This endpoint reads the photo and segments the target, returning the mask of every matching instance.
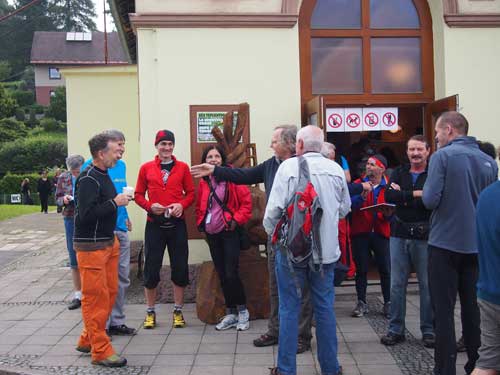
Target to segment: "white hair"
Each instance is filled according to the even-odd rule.
[[[327,142],[323,142],[321,153],[324,157],[331,159],[332,157],[335,153],[336,148],[334,144]]]
[[[304,152],[321,152],[322,146],[323,146],[324,138],[323,131],[319,127],[312,125],[307,125],[299,130],[297,134],[297,140],[302,140],[304,147]]]

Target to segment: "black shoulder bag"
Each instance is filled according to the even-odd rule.
[[[240,250],[248,250],[251,246],[250,239],[246,230],[243,226],[239,225],[235,220],[236,226],[235,231],[238,233],[240,241]],[[210,181],[206,181],[209,186],[213,199],[219,204],[223,211],[228,212],[230,215],[232,220],[234,220],[234,216],[232,211],[227,207],[225,203],[223,203],[217,195]]]

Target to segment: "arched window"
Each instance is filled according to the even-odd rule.
[[[302,102],[305,103],[316,95],[323,95],[329,102],[372,103],[428,103],[434,99],[434,87],[432,22],[427,0],[303,0],[299,18],[301,85]]]

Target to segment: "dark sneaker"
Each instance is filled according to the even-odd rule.
[[[69,303],[68,308],[69,310],[73,310],[77,309],[81,307],[81,300],[76,298],[75,298]]]
[[[91,347],[89,346],[78,346],[77,345],[76,350],[82,353],[85,353],[86,354],[91,352]]]
[[[364,302],[360,300],[358,300],[358,302],[351,314],[352,317],[363,317],[364,315],[365,314],[369,312],[369,310],[368,305]]]
[[[342,366],[339,366],[339,371],[338,369],[337,375],[343,375],[343,371]]]
[[[269,368],[270,372],[270,375],[281,375],[283,374],[279,371],[278,367],[273,367],[275,368]]]
[[[114,354],[101,361],[92,360],[92,364],[94,365],[98,365],[106,367],[122,367],[126,365],[127,364],[127,360],[126,359],[115,354]]]
[[[266,333],[262,335],[258,338],[253,341],[254,346],[259,347],[263,347],[275,345],[278,343],[278,337],[272,336]]]
[[[311,349],[311,347],[310,342],[307,341],[299,338],[297,348],[297,354],[300,354],[305,352]]]
[[[391,301],[384,303],[383,310],[383,314],[385,318],[390,319],[391,315],[390,316],[391,306]]]
[[[133,328],[128,327],[124,324],[122,325],[114,326],[110,326],[108,330],[109,334],[110,335],[127,336],[131,336],[136,335],[136,330]]]
[[[462,335],[459,340],[458,340],[456,344],[456,348],[457,352],[466,352],[466,348],[464,343],[464,339]]]
[[[429,348],[434,348],[435,344],[435,336],[431,334],[424,334],[422,338],[422,340],[424,347]]]
[[[405,341],[405,337],[406,336],[397,334],[390,332],[389,331],[386,335],[381,338],[380,342],[384,345],[388,346],[392,346],[398,343]]]

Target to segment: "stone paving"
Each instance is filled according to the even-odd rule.
[[[127,325],[140,329],[135,337],[113,337],[113,347],[128,359],[129,366],[119,369],[107,369],[90,365],[90,357],[75,351],[75,345],[82,326],[80,310],[68,311],[66,305],[71,293],[71,275],[66,265],[67,257],[62,223],[59,215],[52,213],[47,215],[35,214],[0,222],[0,253],[9,253],[10,257],[1,258],[0,271],[0,374],[157,374],[176,375],[217,374],[254,375],[267,374],[276,361],[277,347],[257,348],[252,345],[253,338],[266,331],[267,320],[252,321],[250,330],[243,332],[230,331],[218,332],[197,319],[194,304],[185,305],[185,316],[189,326],[183,329],[171,329],[172,304],[160,305],[158,311],[158,328],[153,330],[142,330],[141,325],[144,314],[144,304],[127,304]],[[369,302],[372,311],[362,319],[349,317],[355,299],[353,287],[339,288],[336,303],[337,331],[339,342],[339,359],[346,375],[431,374],[433,352],[424,348],[420,341],[418,310],[418,294],[409,294],[407,310],[407,342],[388,349],[378,342],[387,329],[387,321],[380,313],[382,306],[379,295],[379,287],[370,287]],[[313,339],[312,351],[297,356],[298,374],[320,374],[316,354],[316,343]],[[465,355],[460,353],[457,367],[457,374],[464,374]],[[460,332],[459,312],[457,308],[457,332]]]

